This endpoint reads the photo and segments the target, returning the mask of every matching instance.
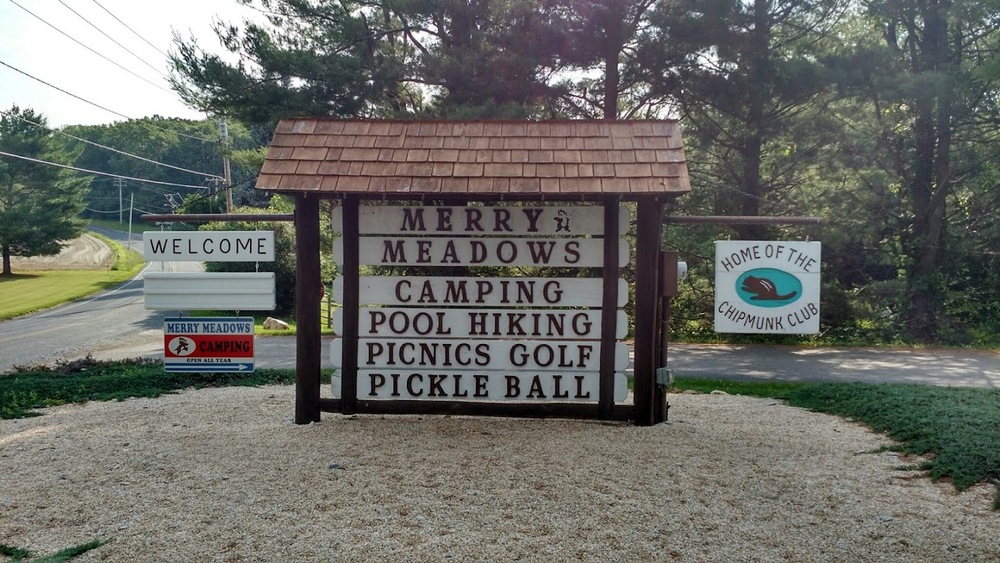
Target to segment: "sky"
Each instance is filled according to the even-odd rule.
[[[186,107],[166,81],[169,69],[165,54],[172,51],[174,30],[186,38],[194,37],[203,49],[220,54],[224,52],[211,28],[214,19],[235,23],[258,14],[232,0],[0,0],[0,110],[5,111],[12,107],[29,108],[45,116],[51,128],[73,125],[96,125],[152,116],[198,119],[211,117]]]

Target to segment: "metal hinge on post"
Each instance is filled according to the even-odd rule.
[[[668,387],[672,386],[674,382],[674,378],[672,372],[669,368],[664,367],[660,368],[656,368],[656,384],[662,386]]]

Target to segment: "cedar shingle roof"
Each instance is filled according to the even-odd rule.
[[[625,196],[665,194],[679,195],[690,191],[686,162],[677,121],[373,121],[297,118],[282,120],[277,127],[256,185],[260,189],[287,192],[315,191],[332,194],[386,195],[512,195],[526,198],[534,194],[556,196],[618,194]]]

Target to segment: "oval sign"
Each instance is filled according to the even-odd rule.
[[[182,357],[190,355],[195,351],[195,345],[194,341],[183,336],[179,336],[170,340],[167,346],[171,353],[177,356],[181,356]]]
[[[767,308],[775,308],[785,306],[795,302],[802,296],[802,282],[794,275],[779,269],[769,268],[758,268],[747,271],[737,278],[736,285],[736,291],[741,300],[750,305]]]

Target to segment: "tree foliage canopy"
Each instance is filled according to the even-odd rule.
[[[56,135],[56,140],[77,153],[75,165],[80,168],[111,173],[122,177],[96,176],[90,179],[90,188],[87,200],[88,216],[127,222],[131,208],[135,221],[144,213],[164,213],[173,211],[189,196],[208,201],[223,188],[223,148],[219,141],[218,123],[214,120],[196,121],[151,117],[98,126],[73,126],[61,131],[71,136]],[[232,169],[235,202],[239,205],[254,204],[266,205],[266,200],[251,189],[258,166],[235,157]],[[228,128],[230,149],[246,151],[257,147],[267,137],[254,135],[252,131],[241,124],[231,123]]]
[[[21,157],[0,155],[0,252],[2,256],[2,276],[12,276],[10,257],[15,256],[57,255],[62,247],[62,242],[76,237],[82,232],[83,222],[77,217],[83,209],[86,180],[58,168],[40,162],[69,163],[73,158],[59,151],[45,126],[45,118],[31,110],[14,107],[0,115],[0,152]]]
[[[268,22],[222,22],[216,27],[224,54],[215,54],[180,36],[173,62],[175,87],[193,106],[239,119],[266,132],[284,116],[521,118],[525,119],[681,117],[694,192],[672,207],[673,213],[740,215],[814,214],[827,218],[827,225],[813,230],[766,228],[669,228],[667,244],[685,252],[695,274],[676,308],[682,333],[701,334],[711,317],[709,278],[712,239],[817,236],[824,242],[824,325],[832,333],[863,339],[965,342],[987,340],[1000,329],[1000,300],[993,295],[1000,280],[996,250],[1000,232],[994,217],[1000,198],[1000,4],[994,0],[893,2],[882,0],[401,0],[239,0],[268,14]]]

